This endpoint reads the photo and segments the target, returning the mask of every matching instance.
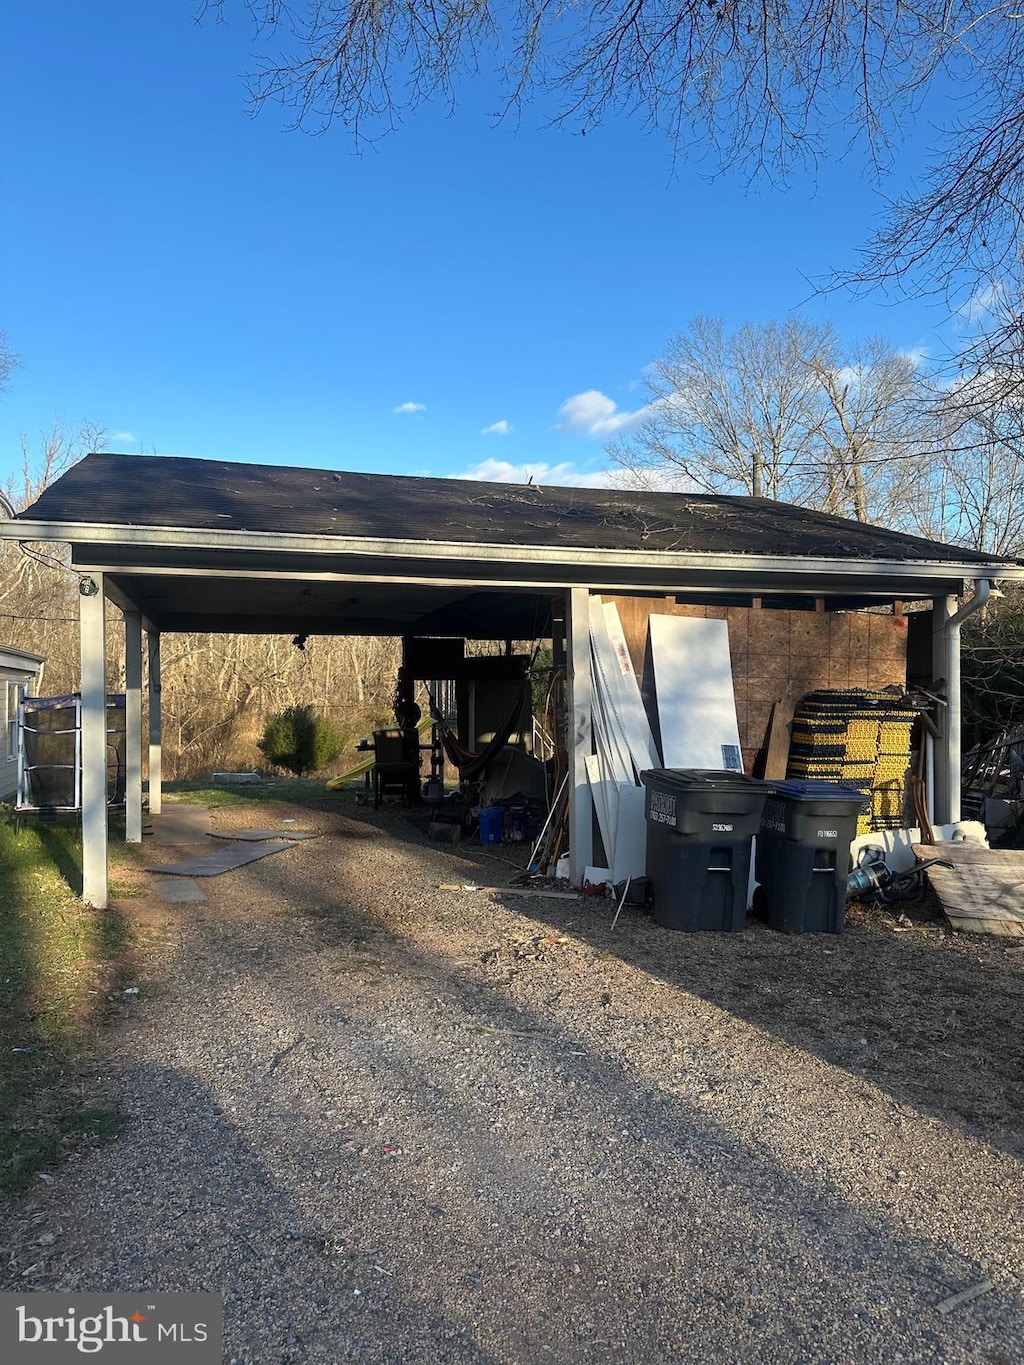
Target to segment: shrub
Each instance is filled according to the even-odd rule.
[[[298,705],[289,707],[270,718],[258,743],[259,750],[271,764],[283,768],[301,777],[307,773],[319,771],[337,757],[341,747],[341,737],[331,719],[310,705]]]

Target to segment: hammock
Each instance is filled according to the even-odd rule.
[[[437,709],[434,697],[430,696],[430,715],[440,732],[446,754],[459,771],[461,778],[470,782],[483,772],[508,743],[513,733],[521,732],[523,721],[529,708],[530,692],[526,687],[514,702],[508,714],[490,742],[477,754],[465,747]]]

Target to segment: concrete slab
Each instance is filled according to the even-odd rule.
[[[164,902],[173,904],[180,903],[201,902],[206,900],[205,894],[195,880],[184,878],[155,878],[153,882],[153,891],[157,898]]]
[[[320,837],[316,832],[302,831],[295,831],[288,829],[233,829],[235,830],[210,831],[210,837],[217,840],[259,842],[270,840],[279,840],[300,841]]]
[[[279,853],[295,846],[292,841],[275,840],[262,843],[232,843],[215,849],[208,853],[173,864],[148,868],[151,873],[177,877],[212,877],[275,853]]]

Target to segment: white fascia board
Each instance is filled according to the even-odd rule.
[[[0,666],[12,670],[31,673],[37,673],[46,660],[44,656],[39,656],[10,646],[0,645]]]
[[[666,571],[672,573],[728,571],[755,582],[771,573],[813,578],[831,574],[841,578],[892,577],[991,579],[1024,579],[1024,565],[981,562],[775,556],[588,548],[544,545],[519,545],[304,535],[229,530],[16,521],[0,521],[0,539],[68,542],[77,547],[113,545],[220,552],[239,551],[431,560],[502,564],[514,569],[529,564]],[[132,566],[122,563],[110,566],[112,572],[132,572]],[[103,564],[101,553],[94,558],[97,566]]]

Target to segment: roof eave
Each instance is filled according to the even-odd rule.
[[[0,521],[0,539],[70,543],[77,547],[134,546],[173,550],[258,551],[304,555],[338,553],[357,557],[473,561],[485,564],[523,565],[531,563],[628,568],[708,573],[717,570],[749,575],[752,581],[766,572],[791,576],[888,577],[991,579],[1024,580],[1024,563],[990,560],[942,560],[809,556],[769,556],[746,553],[715,553],[530,545],[502,545],[484,542],[456,542],[244,531],[25,520]],[[115,567],[122,572],[128,567],[122,559]],[[102,555],[96,556],[95,567],[102,568]]]
[[[0,644],[0,666],[11,667],[19,667],[23,664],[36,667],[27,667],[26,671],[34,672],[47,661],[45,656],[39,656],[12,646]],[[3,664],[4,659],[12,660],[11,664]]]

